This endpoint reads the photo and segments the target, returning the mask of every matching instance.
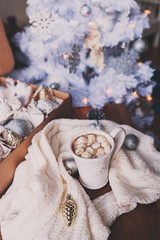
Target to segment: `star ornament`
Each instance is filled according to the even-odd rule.
[[[53,12],[49,12],[49,11],[45,9],[43,10],[38,12],[30,17],[29,21],[31,25],[31,29],[33,33],[42,39],[45,40],[49,39],[53,34],[53,30],[54,24],[58,16],[58,14],[56,14]]]

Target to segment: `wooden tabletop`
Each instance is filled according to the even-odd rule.
[[[128,213],[122,215],[118,217],[111,227],[111,233],[108,240],[160,240],[160,199],[159,201],[146,205],[138,204],[136,208]],[[126,108],[123,104],[109,104],[104,107],[105,118],[108,120],[112,120],[120,124],[126,124],[134,127],[128,112]],[[107,192],[111,191],[111,187],[108,184],[102,188],[97,190],[93,190],[85,189],[86,193],[90,196],[91,199],[94,199],[99,196]],[[90,108],[91,107],[78,107],[73,109],[73,118],[83,119],[87,119],[87,114]]]

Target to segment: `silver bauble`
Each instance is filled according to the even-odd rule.
[[[96,125],[96,129],[99,130],[104,130],[105,129],[103,124],[97,123]]]
[[[94,128],[96,128],[98,130],[104,130],[105,129],[103,124],[101,124],[97,122],[98,123],[93,123],[89,124],[89,127]]]
[[[36,103],[35,101],[35,105],[43,114],[47,114],[51,113],[54,109],[58,107],[58,103],[55,102],[49,99],[42,99],[38,100]]]
[[[32,124],[29,120],[19,119],[12,119],[14,118],[10,119],[3,123],[3,125],[5,128],[15,132],[18,134],[24,136],[22,137],[26,137],[29,136],[34,129],[34,128]]]
[[[91,123],[90,122],[89,127],[93,128],[97,128],[96,127],[97,124],[95,123]]]
[[[76,163],[74,159],[75,158],[67,158],[66,160],[65,158],[63,162],[65,167],[69,174],[73,176],[74,175],[76,174],[78,170],[77,167]]]
[[[139,39],[135,41],[134,40],[133,47],[133,48],[136,52],[141,53],[146,50],[147,46],[147,45],[146,41],[142,40],[143,39]]]
[[[123,144],[126,150],[136,150],[138,146],[139,142],[139,140],[137,136],[133,134],[127,134],[125,139],[124,144]]]
[[[128,45],[124,42],[122,42],[121,47],[123,49],[125,49],[127,46]]]
[[[90,7],[86,4],[84,4],[81,8],[80,13],[81,11],[82,16],[88,17],[91,13],[91,11]]]
[[[54,89],[55,90],[59,90],[60,88],[60,84],[55,82],[54,82],[50,84],[50,88]]]
[[[117,104],[119,104],[124,102],[124,101],[123,97],[119,97],[118,99],[118,97],[113,101]]]

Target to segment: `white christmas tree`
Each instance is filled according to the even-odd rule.
[[[139,5],[133,0],[90,0],[82,1],[76,0],[72,1],[68,0],[27,0],[28,7],[26,11],[29,19],[30,26],[26,27],[24,31],[16,34],[15,40],[20,49],[27,57],[25,63],[27,66],[23,69],[14,72],[14,76],[19,79],[23,79],[27,82],[38,83],[65,91],[71,93],[74,106],[85,106],[87,104],[99,109],[109,102],[118,103],[123,102],[127,104],[134,100],[138,95],[146,98],[152,93],[153,85],[151,78],[153,74],[153,69],[149,66],[150,62],[142,63],[139,62],[140,53],[146,48],[146,43],[142,38],[144,29],[149,28],[148,15],[140,9]]]

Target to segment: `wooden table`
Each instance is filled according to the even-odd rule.
[[[154,203],[146,205],[139,204],[135,209],[128,213],[122,215],[118,217],[111,227],[111,233],[108,240],[160,240],[160,200]],[[105,117],[107,120],[111,120],[116,122],[120,124],[125,124],[129,125],[133,127],[133,124],[131,120],[127,110],[123,104],[109,104],[104,107]],[[93,199],[107,192],[111,191],[111,187],[107,184],[106,186],[98,190],[93,190],[85,189],[90,198]],[[74,108],[73,113],[73,118],[83,119],[87,119],[87,113],[90,108],[88,107],[83,108]]]
[[[151,204],[145,205],[138,204],[136,208],[130,212],[122,215],[118,217],[111,227],[111,233],[108,240],[160,240],[160,201]],[[111,120],[116,122],[120,124],[125,124],[129,125],[133,127],[133,124],[127,111],[123,104],[109,104],[104,107],[105,116],[107,120]],[[93,190],[85,189],[87,194],[89,195],[92,200],[99,196],[107,192],[111,191],[111,187],[108,184],[102,188],[98,190]],[[90,107],[84,107],[80,108],[73,108],[73,114],[72,118],[83,119],[87,119],[87,113]],[[1,235],[0,240],[2,240]]]

